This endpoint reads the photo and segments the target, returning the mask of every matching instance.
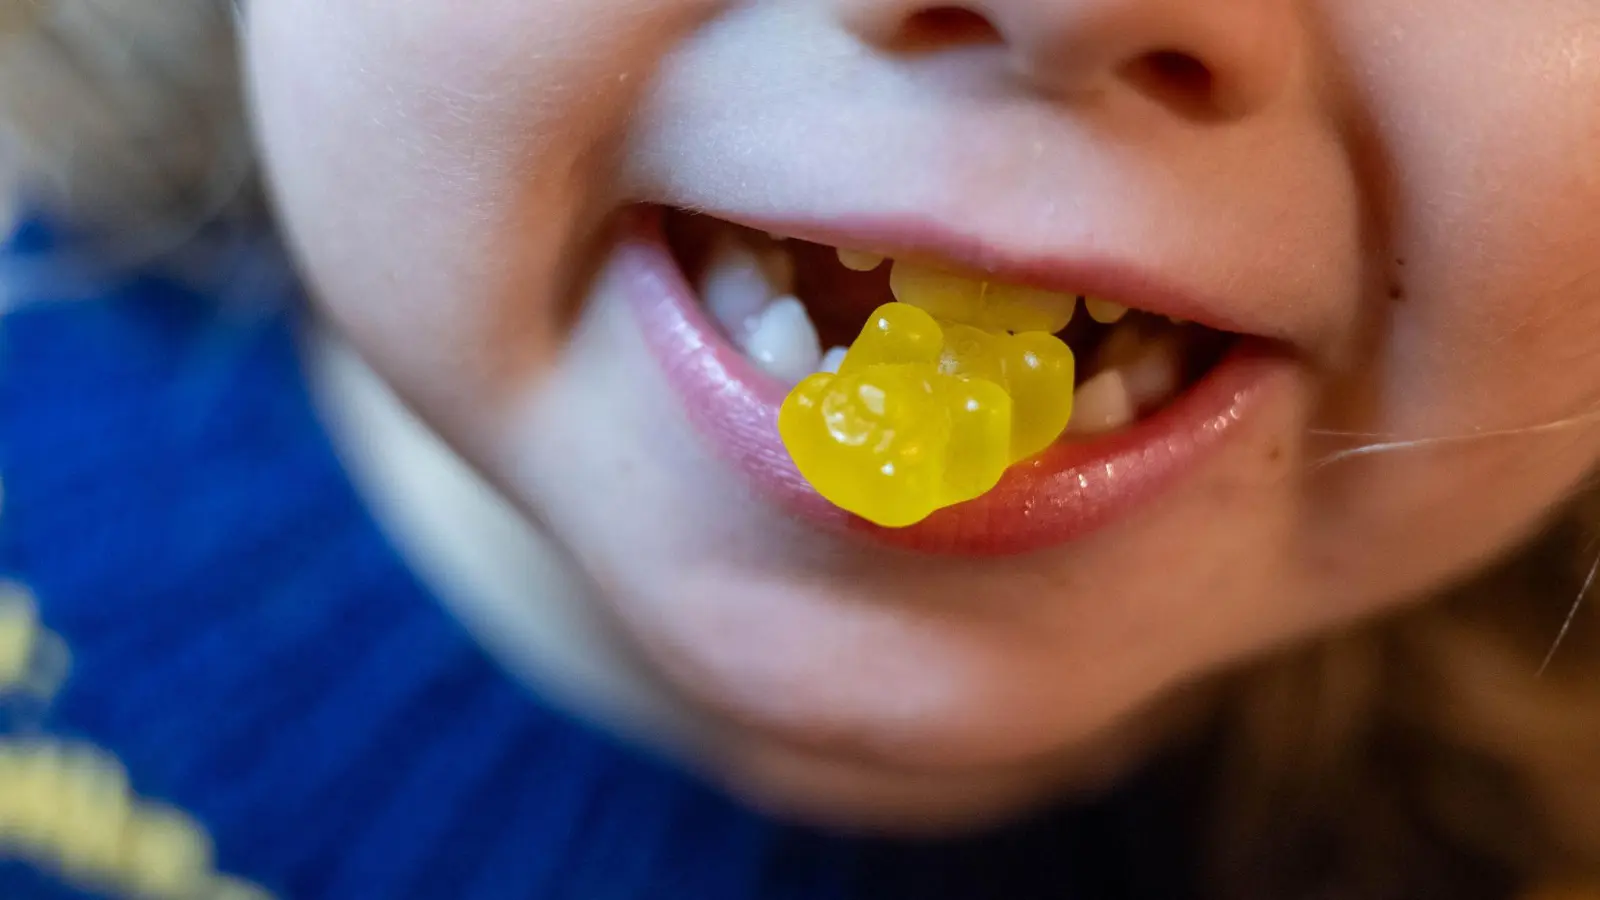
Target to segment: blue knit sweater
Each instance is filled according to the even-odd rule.
[[[411,573],[362,506],[316,418],[293,341],[297,291],[285,264],[260,233],[221,231],[190,252],[113,277],[85,258],[47,278],[25,276],[0,325],[0,575],[10,583],[0,594],[0,900],[91,896],[201,898],[399,898],[649,900],[1047,898],[1179,900],[1182,868],[1162,789],[1141,785],[1094,806],[1064,810],[989,835],[920,845],[824,834],[764,819],[668,764],[559,713],[497,667]],[[29,276],[62,248],[44,227],[28,226],[10,242],[8,266]]]

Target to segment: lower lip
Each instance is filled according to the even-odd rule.
[[[978,499],[940,510],[913,526],[893,529],[877,526],[830,504],[807,483],[794,466],[777,432],[777,414],[788,391],[727,342],[708,318],[664,239],[660,215],[627,216],[614,257],[648,344],[683,403],[691,421],[725,458],[754,482],[766,496],[788,512],[825,529],[869,536],[894,546],[941,555],[994,556],[1020,554],[1070,541],[1116,521],[1199,467],[1261,406],[1290,363],[1262,342],[1243,338],[1206,376],[1157,413],[1121,431],[1085,442],[1062,442],[1009,470],[995,488]]]

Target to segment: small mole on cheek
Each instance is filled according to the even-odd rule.
[[[1282,460],[1284,453],[1282,446],[1278,444],[1274,444],[1269,450],[1267,458],[1269,463],[1277,463]]]

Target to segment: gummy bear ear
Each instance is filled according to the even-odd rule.
[[[940,506],[949,506],[979,497],[993,488],[1014,460],[1012,449],[1014,405],[1012,398],[1000,385],[984,379],[945,377],[946,403],[951,422],[949,442],[946,449]]]
[[[842,375],[874,365],[937,365],[944,342],[943,330],[936,320],[924,310],[903,303],[890,303],[879,307],[870,317],[848,351],[840,367]]]
[[[1044,450],[1055,442],[1066,429],[1071,419],[1075,394],[1076,362],[1071,348],[1052,335],[1035,331],[1007,337],[1005,357],[1006,385],[1015,407],[1012,440],[1013,462],[1019,462]]]

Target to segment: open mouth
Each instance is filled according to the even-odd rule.
[[[665,215],[666,238],[682,270],[722,335],[757,367],[788,389],[813,372],[834,370],[875,309],[924,288],[931,278],[949,282],[957,291],[980,280],[947,273],[937,263],[909,262],[759,231],[706,216],[674,211]],[[1073,413],[1064,440],[1081,440],[1123,429],[1158,412],[1206,375],[1227,353],[1238,335],[1128,307],[1116,298],[1103,298],[1072,290],[1056,291],[995,284],[993,290],[1019,297],[1071,348],[1077,361]]]
[[[1202,300],[1118,259],[1013,257],[948,223],[913,219],[843,222],[778,222],[638,206],[622,217],[615,269],[666,384],[680,399],[688,419],[720,458],[746,477],[756,493],[793,517],[837,534],[854,534],[920,552],[972,556],[1013,555],[1071,541],[1117,521],[1193,472],[1241,433],[1255,433],[1265,445],[1281,423],[1258,412],[1294,391],[1297,365],[1277,343],[1228,329],[1227,305]],[[1075,353],[1075,407],[1065,433],[1043,451],[1011,466],[986,494],[936,511],[915,525],[893,528],[874,525],[829,503],[801,476],[778,433],[778,412],[791,388],[803,378],[836,365],[872,312],[918,278],[956,290],[998,290],[1047,322]]]

